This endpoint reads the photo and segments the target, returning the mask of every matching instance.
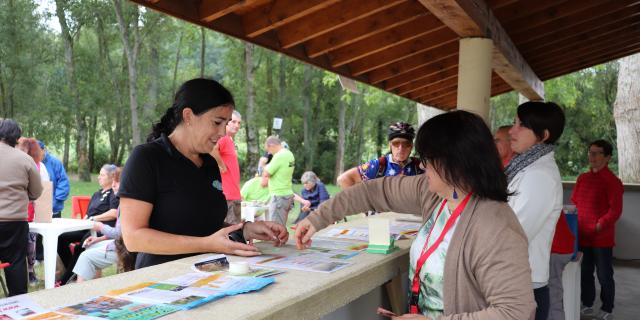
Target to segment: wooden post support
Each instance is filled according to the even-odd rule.
[[[458,74],[457,108],[461,110],[465,110],[473,112],[479,115],[488,123],[489,118],[489,112],[490,108],[489,101],[491,94],[492,59],[493,45],[493,40],[485,38],[464,38],[460,40],[460,48]]]

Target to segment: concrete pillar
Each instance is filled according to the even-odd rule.
[[[491,88],[492,60],[492,56],[493,44],[491,39],[483,38],[465,38],[460,40],[458,73],[457,106],[458,109],[473,112],[479,115],[488,123],[489,119]]]
[[[425,105],[418,103],[416,105],[418,116],[418,124],[416,128],[416,129],[420,127],[424,122],[437,115],[444,113],[446,111],[444,111],[440,109]]]
[[[521,93],[518,93],[518,105],[522,104],[526,102],[530,101],[528,98]]]

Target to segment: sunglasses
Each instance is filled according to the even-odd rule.
[[[390,142],[393,147],[398,148],[401,146],[405,148],[410,148],[413,146],[412,142],[405,140],[396,140]]]

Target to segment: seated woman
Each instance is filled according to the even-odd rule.
[[[297,223],[301,221],[305,218],[323,202],[329,199],[329,194],[324,185],[320,180],[315,173],[311,171],[308,171],[303,173],[301,180],[303,187],[300,198],[304,201],[298,201],[301,203],[301,207],[299,215],[294,223]]]
[[[409,272],[410,288],[410,314],[403,315],[398,319],[512,319],[516,320],[529,319],[533,314],[535,307],[533,293],[530,286],[530,271],[527,252],[527,238],[517,218],[507,203],[507,183],[491,133],[481,117],[465,111],[455,111],[436,116],[425,122],[418,132],[416,149],[426,169],[426,174],[414,176],[385,177],[364,182],[343,191],[323,204],[298,225],[295,235],[298,248],[309,247],[313,233],[346,215],[370,210],[422,214],[425,221],[411,247]]]
[[[82,247],[86,249],[80,255],[73,269],[73,273],[77,275],[76,282],[82,282],[86,280],[90,280],[100,276],[101,270],[116,263],[118,258],[115,249],[115,239],[121,236],[119,218],[114,228],[99,221],[94,222],[93,230],[99,232],[102,236],[90,236],[84,241]],[[112,188],[115,194],[118,193],[122,168],[117,168],[113,180]]]
[[[93,194],[90,201],[85,219],[100,221],[112,227],[115,226],[115,222],[117,215],[117,209],[119,205],[119,200],[112,188],[113,182],[117,167],[111,164],[105,164],[101,169],[98,178],[100,189]],[[79,246],[74,246],[73,252],[69,245],[76,242],[82,243],[91,235],[91,231],[78,231],[65,233],[59,236],[57,252],[64,264],[66,271],[60,280],[61,284],[65,284],[73,274],[72,271],[79,256],[84,249]]]
[[[173,105],[153,128],[147,143],[139,145],[133,150],[124,168],[119,193],[121,198],[120,215],[124,243],[129,251],[138,253],[136,259],[136,268],[150,266],[201,253],[211,252],[249,256],[260,255],[259,249],[251,244],[251,239],[272,240],[276,246],[286,243],[289,235],[283,226],[269,222],[242,223],[226,227],[223,223],[227,212],[227,205],[222,190],[221,178],[217,163],[209,154],[218,140],[225,135],[226,124],[231,119],[234,103],[231,93],[216,81],[207,79],[193,79],[184,83],[176,93]]]

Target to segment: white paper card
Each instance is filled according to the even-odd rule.
[[[386,218],[380,218],[378,217],[374,218],[372,217],[368,219],[369,223],[369,244],[374,245],[390,245],[390,220]]]

